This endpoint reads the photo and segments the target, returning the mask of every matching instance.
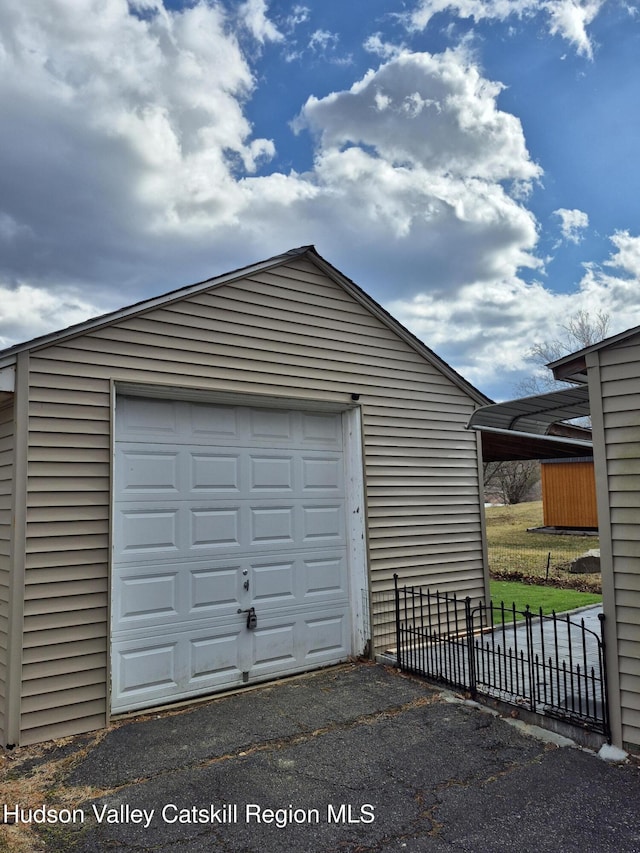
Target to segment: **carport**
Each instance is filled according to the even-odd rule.
[[[549,364],[556,380],[574,383],[572,387],[557,392],[482,407],[471,417],[469,426],[481,432],[487,439],[487,459],[491,458],[491,435],[510,434],[514,453],[526,452],[528,442],[549,441],[551,425],[557,421],[590,414],[591,422],[602,574],[608,692],[612,740],[615,745],[637,753],[640,749],[640,562],[640,417],[640,327],[634,327]],[[518,438],[515,431],[526,426],[531,436]],[[536,458],[517,455],[502,458]],[[587,455],[585,447],[578,455]]]

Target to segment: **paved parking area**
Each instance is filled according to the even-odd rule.
[[[45,809],[51,823],[21,823],[0,828],[8,851],[19,836],[33,850],[102,853],[106,851],[225,851],[240,853],[407,851],[582,851],[640,851],[640,775],[636,764],[610,765],[582,749],[555,745],[531,736],[493,714],[389,668],[367,663],[347,665],[211,701],[202,705],[123,722],[103,734],[81,737],[17,755],[3,781],[4,805],[16,811],[11,796]]]

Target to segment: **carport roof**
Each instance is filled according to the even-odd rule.
[[[590,415],[588,387],[581,385],[542,394],[484,406],[475,411],[468,424],[468,428],[480,431],[482,435],[483,457],[485,461],[502,461],[520,459],[541,459],[592,455],[592,444],[590,440],[566,434],[571,431],[578,433],[583,431],[566,427],[557,427],[557,423]]]

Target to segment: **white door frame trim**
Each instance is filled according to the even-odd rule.
[[[367,615],[369,611],[369,587],[366,497],[364,483],[364,470],[361,407],[349,408],[343,412],[343,444],[344,450],[347,523],[347,530],[351,615],[352,643],[352,654],[364,655],[367,642],[371,640]]]

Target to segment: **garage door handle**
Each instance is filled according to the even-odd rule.
[[[254,606],[244,610],[242,609],[238,609],[237,613],[247,613],[247,629],[255,629],[257,626],[257,616]]]

